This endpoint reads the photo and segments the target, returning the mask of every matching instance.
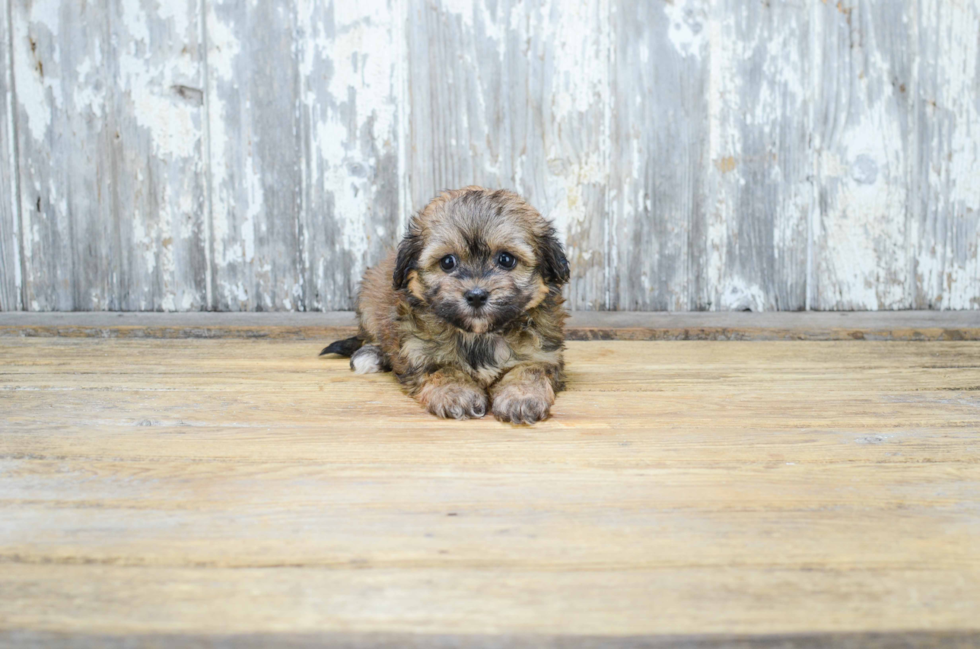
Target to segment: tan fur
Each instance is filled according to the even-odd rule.
[[[531,424],[547,417],[556,394],[563,386],[563,330],[566,313],[562,305],[561,286],[568,278],[568,265],[550,223],[515,193],[469,187],[442,193],[411,219],[409,230],[398,251],[365,273],[358,302],[361,341],[379,348],[405,390],[436,416],[460,418],[484,416],[490,399],[495,417],[504,421]],[[472,288],[489,292],[488,304],[478,311],[465,302],[464,293]],[[453,254],[459,265],[451,272],[443,271],[439,261]],[[502,251],[518,259],[516,267],[507,270],[500,261]]]

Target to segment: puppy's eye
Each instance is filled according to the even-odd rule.
[[[447,255],[441,259],[439,263],[442,270],[448,273],[457,267],[458,261],[455,255]]]
[[[507,269],[512,269],[516,266],[517,262],[516,258],[510,254],[506,252],[501,252],[497,257],[497,262],[500,267]]]

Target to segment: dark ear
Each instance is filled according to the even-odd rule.
[[[553,228],[550,226],[542,238],[539,252],[541,273],[546,283],[553,285],[560,286],[568,282],[570,277],[570,268],[563,247],[557,238]]]
[[[416,268],[416,264],[419,256],[422,250],[422,237],[416,228],[410,226],[409,231],[399,245],[397,255],[395,267],[393,274],[393,285],[396,290],[404,289],[407,285],[409,272]]]

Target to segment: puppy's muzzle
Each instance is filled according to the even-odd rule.
[[[489,292],[481,288],[474,288],[464,292],[464,298],[469,306],[474,309],[478,309],[484,306],[487,302],[489,298]]]

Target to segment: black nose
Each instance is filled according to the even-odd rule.
[[[483,306],[487,301],[489,297],[489,292],[481,288],[476,288],[468,290],[464,293],[464,297],[471,308],[478,308]]]

